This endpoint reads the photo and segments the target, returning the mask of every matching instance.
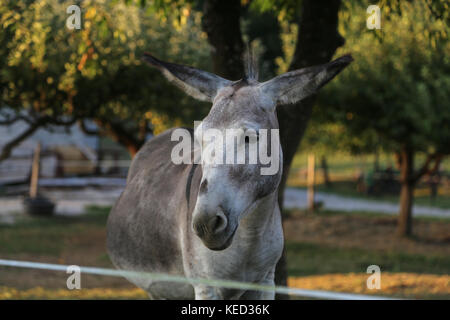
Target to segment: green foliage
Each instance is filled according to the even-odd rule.
[[[450,32],[448,21],[448,3],[443,5],[444,9],[437,14],[438,7],[434,1],[413,1],[411,2],[396,2],[381,7],[381,30],[366,30],[366,6],[347,3],[340,16],[341,25],[339,30],[346,40],[345,46],[339,49],[337,56],[350,51],[355,59],[352,65],[328,85],[321,96],[320,118],[344,125],[349,136],[355,137],[368,136],[373,137],[365,141],[367,146],[381,144],[387,149],[396,151],[402,146],[416,151],[450,153],[450,82],[450,43],[448,39]]]
[[[282,47],[282,41],[280,37],[281,29],[276,15],[272,12],[266,12],[262,13],[256,10],[247,10],[242,19],[241,22],[244,40],[250,44],[254,53],[258,57],[259,71],[259,77],[260,81],[266,80],[272,78],[277,75],[277,59],[281,56],[283,56]]]
[[[250,2],[250,5],[253,10],[257,10],[261,12],[266,12],[270,11],[274,12],[278,14],[280,19],[285,20],[285,19],[290,21],[294,19],[298,14],[301,3],[301,1],[295,0],[254,0]]]
[[[365,131],[358,135],[352,135],[342,123],[323,120],[320,113],[323,110],[319,107],[314,109],[313,114],[313,118],[301,142],[300,149],[303,150],[321,155],[326,155],[331,152],[335,155],[338,153],[352,154],[353,155],[370,153],[375,150],[375,147],[379,140],[376,134],[370,130]]]
[[[66,26],[66,9],[73,1],[46,0],[42,1],[11,1],[3,1],[0,7],[0,86],[1,108],[8,106],[19,112],[25,111],[39,116],[66,117],[78,119],[93,118],[109,128],[112,123],[128,124],[123,128],[135,133],[144,126],[161,127],[163,122],[184,123],[191,125],[193,120],[198,119],[207,111],[205,106],[194,101],[169,84],[158,72],[143,64],[140,59],[144,51],[148,51],[167,60],[209,69],[208,61],[209,51],[205,35],[200,30],[200,15],[190,10],[189,6],[184,6],[172,15],[161,13],[162,8],[156,7],[143,9],[138,1],[96,1],[88,0],[79,2],[82,14],[80,30],[69,30]]]

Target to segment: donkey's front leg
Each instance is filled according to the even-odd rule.
[[[217,288],[205,286],[194,286],[195,296],[195,300],[239,300],[245,292],[244,290],[235,289],[221,288]]]
[[[274,300],[275,298],[275,291],[259,291],[249,290],[244,293],[241,298],[243,300]],[[274,277],[275,269],[272,269],[267,275],[259,284],[264,285],[270,286],[274,286],[275,288]]]

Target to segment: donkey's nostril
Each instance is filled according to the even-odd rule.
[[[216,215],[216,216],[211,219],[208,224],[209,229],[211,232],[216,234],[222,232],[227,226],[228,221],[225,215],[222,210],[219,209],[219,211]]]
[[[226,216],[220,208],[219,209],[214,216],[200,215],[195,218],[194,219],[192,227],[194,232],[201,238],[205,238],[204,237],[218,234],[222,232],[226,229],[228,224],[228,220]]]

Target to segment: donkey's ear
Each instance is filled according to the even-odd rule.
[[[223,87],[231,84],[231,81],[222,78],[211,73],[190,67],[177,64],[160,61],[149,53],[145,53],[142,60],[159,69],[168,80],[172,82],[186,93],[191,96],[199,100],[212,102],[219,89]]]
[[[323,86],[332,79],[351,62],[354,60],[350,55],[345,55],[329,63],[317,66],[297,70],[285,73],[270,80],[260,84],[261,90],[271,96],[276,103],[281,105],[286,104],[290,104],[298,102],[307,97],[315,93]]]

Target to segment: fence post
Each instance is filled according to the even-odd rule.
[[[314,194],[315,174],[315,158],[314,154],[310,154],[308,157],[308,167],[307,178],[308,190],[307,194],[308,202],[308,210],[311,212],[315,211],[314,210]]]
[[[38,183],[40,168],[40,159],[41,145],[42,144],[38,143],[34,152],[32,166],[31,178],[30,187],[30,198],[36,198],[36,197],[38,193]]]

